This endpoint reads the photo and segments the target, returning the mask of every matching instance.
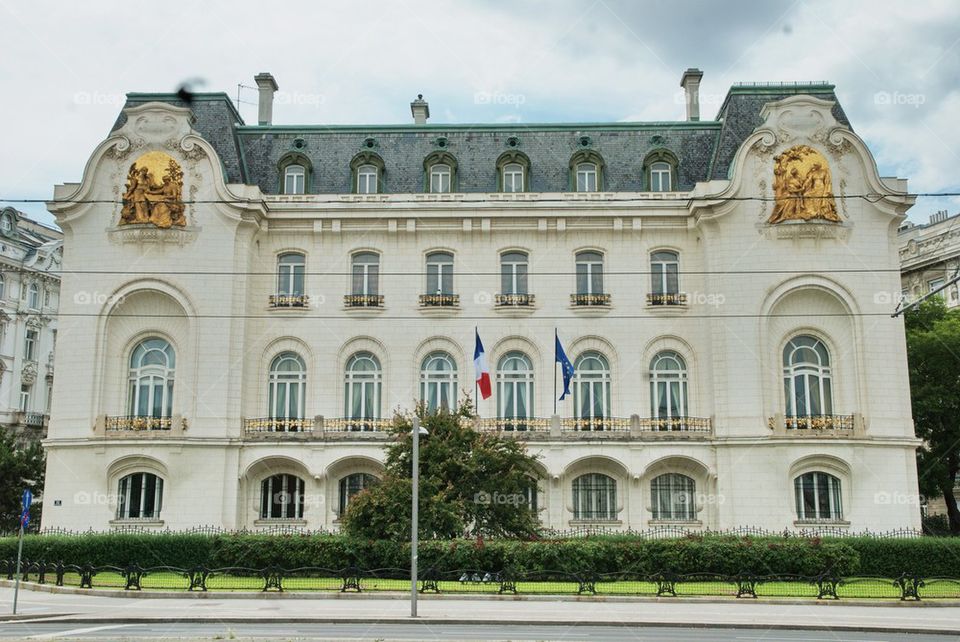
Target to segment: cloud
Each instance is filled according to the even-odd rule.
[[[801,2],[726,2],[599,0],[545,0],[504,4],[492,1],[439,3],[423,0],[353,3],[287,2],[266,12],[259,3],[221,0],[196,3],[170,1],[159,11],[129,11],[127,2],[65,3],[41,0],[26,4],[0,4],[0,31],[7,50],[19,53],[0,60],[6,94],[0,108],[5,124],[5,151],[0,157],[0,197],[50,198],[53,184],[78,180],[88,156],[108,132],[128,91],[173,91],[186,79],[202,79],[205,91],[224,91],[241,101],[239,108],[249,123],[256,121],[256,92],[248,87],[257,71],[272,71],[287,98],[274,109],[277,123],[409,123],[409,102],[420,92],[430,101],[434,122],[496,122],[672,120],[684,117],[678,84],[683,68],[696,65],[706,72],[701,87],[704,117],[711,118],[730,85],[736,81],[831,80],[851,121],[877,156],[882,174],[907,176],[914,191],[960,190],[956,172],[960,133],[954,122],[960,102],[959,4],[946,1],[885,2],[812,0]],[[922,104],[876,102],[877,93],[923,96]],[[42,205],[18,206],[45,221],[51,220]],[[935,208],[920,201],[914,211],[919,220]]]

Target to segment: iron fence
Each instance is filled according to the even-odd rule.
[[[896,599],[902,601],[919,601],[923,599],[960,599],[960,578],[922,577],[907,573],[894,578],[870,576],[840,577],[827,573],[814,576],[783,574],[775,575],[695,573],[685,574],[628,570],[611,573],[553,571],[549,570],[481,569],[446,570],[428,568],[420,575],[418,587],[422,593],[453,594],[619,596],[682,598],[686,596],[723,597],[738,599],[774,598],[845,599]],[[319,567],[282,568],[277,566],[208,568],[204,566],[189,568],[166,566],[143,567],[133,564],[125,567],[81,565],[25,560],[21,568],[21,581],[85,589],[146,590],[200,592],[219,591],[300,592],[404,592],[409,590],[409,570],[404,568],[361,569],[357,567],[335,569]],[[13,580],[17,565],[13,559],[2,562],[6,579]]]

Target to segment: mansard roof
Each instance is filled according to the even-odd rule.
[[[569,160],[579,151],[590,150],[600,155],[604,162],[603,191],[643,191],[642,166],[650,151],[668,149],[678,160],[676,189],[686,191],[700,181],[726,178],[737,149],[762,121],[760,113],[764,104],[798,94],[808,94],[834,101],[833,114],[840,123],[850,126],[830,83],[782,84],[736,84],[729,91],[715,119],[697,121],[511,124],[283,125],[246,125],[227,93],[196,93],[189,105],[178,94],[128,93],[125,108],[158,101],[192,109],[195,129],[218,151],[229,183],[257,184],[265,194],[278,193],[280,160],[292,152],[306,156],[313,168],[308,193],[351,193],[351,161],[362,151],[375,152],[383,161],[384,192],[393,193],[423,192],[425,158],[434,152],[443,150],[458,159],[458,192],[497,192],[496,160],[507,150],[521,151],[530,159],[529,190],[537,192],[569,192]],[[112,129],[122,127],[126,117],[122,112]]]

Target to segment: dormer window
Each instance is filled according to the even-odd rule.
[[[529,159],[520,151],[510,151],[505,153],[498,159],[497,163],[499,190],[504,193],[520,193],[528,190]]]
[[[357,184],[356,189],[358,194],[374,194],[378,192],[378,169],[372,165],[362,165],[357,170]]]
[[[296,164],[286,166],[284,174],[284,194],[305,194],[306,170],[302,165]]]
[[[430,189],[431,193],[449,193],[451,190],[451,169],[449,165],[439,163],[432,166],[430,172]]]
[[[665,162],[656,162],[651,165],[650,172],[650,191],[661,192],[672,191],[671,168],[669,164]]]
[[[450,193],[456,191],[457,185],[457,161],[449,152],[435,152],[426,158],[424,164],[426,175],[426,190],[431,193]]]
[[[578,163],[576,169],[577,192],[593,192],[597,191],[597,179],[598,173],[597,166],[593,163]]]
[[[572,189],[577,192],[596,192],[603,190],[603,160],[595,151],[583,151],[574,155],[570,163]]]
[[[658,149],[649,153],[644,160],[643,167],[643,185],[644,191],[659,192],[667,192],[676,190],[678,160],[673,153],[665,149]]]
[[[376,194],[384,191],[383,181],[384,169],[384,162],[377,153],[370,151],[363,151],[353,158],[350,165],[352,177],[352,191],[357,194]]]

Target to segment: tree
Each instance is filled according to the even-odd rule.
[[[960,312],[948,311],[941,297],[932,297],[905,315],[912,405],[916,433],[924,442],[917,455],[920,490],[925,496],[942,495],[946,504],[949,528],[952,534],[960,534],[960,515],[954,490],[960,468]]]
[[[453,412],[442,410],[427,414],[421,407],[416,411],[429,434],[420,438],[419,530],[423,538],[453,538],[467,535],[486,536],[529,537],[535,534],[539,521],[528,503],[528,493],[536,494],[536,457],[529,455],[521,442],[498,434],[477,432],[472,426],[472,407],[467,400]],[[407,539],[411,531],[412,459],[411,417],[398,417],[391,430],[395,441],[387,448],[385,477],[380,483],[355,495],[342,519],[343,530],[349,534],[372,539]]]
[[[45,455],[39,443],[34,442],[22,447],[10,432],[0,427],[0,531],[14,531],[18,529],[21,510],[21,499],[23,490],[28,487],[35,497],[42,493],[45,468]],[[31,510],[31,526],[36,527],[39,523],[39,503],[33,503]]]

